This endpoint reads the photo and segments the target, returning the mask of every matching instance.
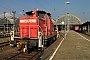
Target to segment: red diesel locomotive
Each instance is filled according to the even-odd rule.
[[[51,20],[51,14],[46,12],[42,10],[32,10],[34,11],[30,11],[26,12],[26,15],[21,17],[20,16],[19,23],[19,37],[15,37],[12,33],[11,35],[12,35],[11,42],[14,42],[10,44],[13,45],[11,46],[16,45],[18,47],[22,47],[20,48],[24,51],[31,49],[29,48],[35,48],[37,50],[42,50],[44,46],[45,47],[49,45],[54,41],[56,40],[56,31],[54,31],[54,25]],[[15,32],[11,32],[13,33]]]

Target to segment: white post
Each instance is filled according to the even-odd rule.
[[[64,38],[66,39],[66,4],[70,4],[70,2],[65,2],[65,34]]]
[[[38,39],[39,37],[38,43],[38,47],[43,47],[42,43],[43,41],[42,36],[42,32],[38,32]]]

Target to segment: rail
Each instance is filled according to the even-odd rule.
[[[6,46],[8,46],[10,44],[8,40],[7,42],[0,43],[0,48]]]
[[[5,60],[35,60],[41,53],[41,51],[35,52],[36,51],[32,51],[32,52],[28,54],[27,52],[22,52],[15,54]]]

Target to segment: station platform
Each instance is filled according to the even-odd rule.
[[[72,30],[68,31],[67,34],[66,39],[62,38],[62,40],[58,40],[58,44],[59,43],[57,47],[51,55],[46,59],[44,60],[90,60],[90,40],[84,37],[78,33]]]

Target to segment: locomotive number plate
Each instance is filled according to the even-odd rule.
[[[27,19],[23,20],[20,20],[20,23],[30,23],[28,22],[35,23],[36,21],[36,19]]]

